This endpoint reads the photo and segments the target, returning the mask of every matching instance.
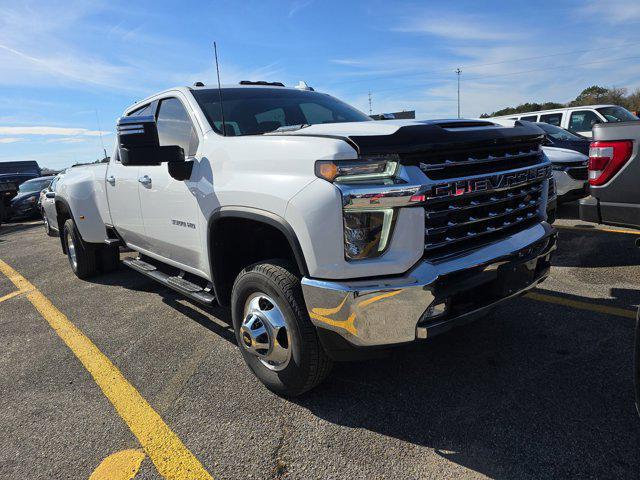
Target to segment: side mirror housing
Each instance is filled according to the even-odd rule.
[[[49,191],[45,193],[45,197],[51,199],[55,198],[56,197],[56,193],[52,191]]]
[[[131,117],[122,117],[117,121],[118,144],[118,151],[121,163],[126,166],[154,166],[166,162],[184,162],[185,156],[183,149],[178,146],[160,146],[156,122],[154,116],[135,116]]]

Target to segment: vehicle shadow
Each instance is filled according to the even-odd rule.
[[[152,292],[160,296],[164,303],[229,342],[236,344],[235,335],[232,326],[230,309],[218,306],[209,308],[199,305],[171,289],[163,286],[155,281],[122,265],[118,270],[111,273],[90,278],[88,281],[102,285],[117,286],[139,292]],[[211,315],[220,322],[212,320]]]
[[[571,202],[563,203],[558,205],[556,214],[558,219],[564,219],[579,220],[579,204],[576,200]]]
[[[493,478],[636,478],[640,467],[640,424],[634,408],[632,374],[633,320],[577,310],[523,298],[506,305],[487,318],[426,342],[398,349],[388,358],[366,362],[337,364],[325,384],[293,401],[326,421],[353,429],[363,429],[416,445],[433,448],[442,457]],[[638,292],[618,292],[623,297],[638,296]],[[563,295],[574,300],[589,300],[575,295]]]
[[[566,267],[597,268],[636,265],[640,264],[640,249],[636,246],[635,242],[640,236],[599,230],[589,231],[560,227],[556,226],[559,232],[558,249],[551,262],[553,266]]]
[[[9,234],[32,229],[35,228],[42,228],[42,221],[30,221],[28,222],[4,223],[0,226],[0,241],[3,241],[1,237]]]

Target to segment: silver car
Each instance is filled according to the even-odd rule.
[[[56,189],[60,182],[65,175],[61,173],[56,176],[48,187],[40,192],[40,200],[41,212],[46,233],[50,236],[58,236],[59,234],[55,204]]]

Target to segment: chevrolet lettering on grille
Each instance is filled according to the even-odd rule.
[[[461,180],[457,180],[433,186],[427,197],[433,199],[433,198],[454,197],[476,192],[489,191],[512,187],[548,178],[553,174],[550,166],[543,166],[512,173],[498,174],[477,178]]]

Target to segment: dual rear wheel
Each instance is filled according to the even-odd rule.
[[[91,277],[99,272],[106,273],[116,270],[119,266],[119,251],[118,247],[84,242],[78,232],[73,219],[67,219],[64,224],[61,234],[69,262],[74,273],[78,278],[83,279]]]

